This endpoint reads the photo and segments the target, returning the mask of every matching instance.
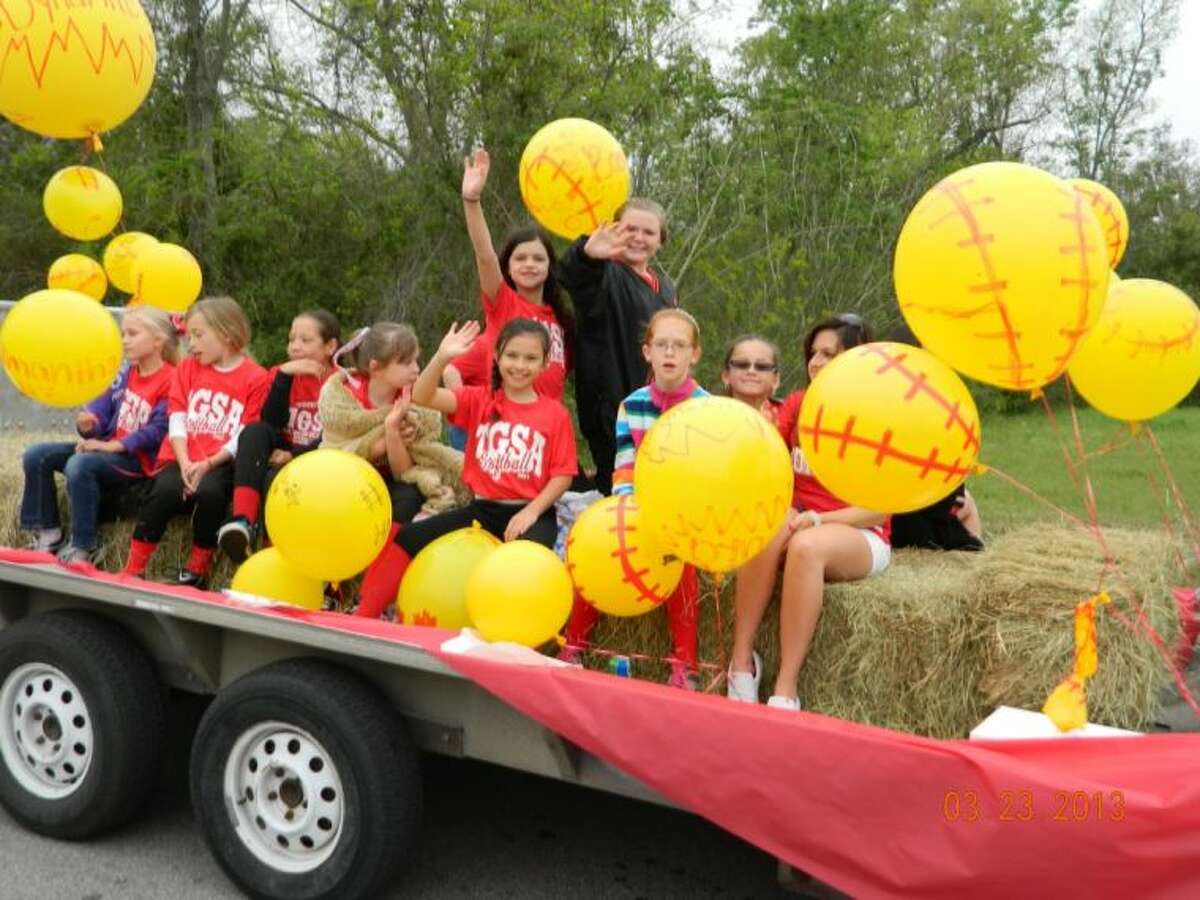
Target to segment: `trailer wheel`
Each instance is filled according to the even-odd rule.
[[[137,812],[158,777],[165,743],[165,696],[151,659],[121,626],[94,614],[81,611],[56,611],[27,618],[0,630],[0,803],[28,829],[57,838],[76,839],[92,836],[125,822]]]
[[[240,679],[221,692],[202,718],[193,745],[190,776],[192,802],[210,848],[227,875],[250,896],[302,900],[355,898],[374,895],[404,862],[418,831],[421,807],[421,786],[416,753],[396,712],[373,686],[338,666],[319,660],[290,660],[266,666]]]

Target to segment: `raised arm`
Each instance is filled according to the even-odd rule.
[[[560,282],[571,296],[576,312],[580,318],[587,318],[597,312],[603,300],[600,296],[606,263],[619,257],[625,246],[626,237],[616,224],[604,224],[591,234],[579,238],[567,249],[559,261],[557,273]]]
[[[448,364],[465,353],[481,332],[479,324],[470,320],[460,328],[457,323],[453,323],[434,355],[418,377],[412,388],[412,402],[420,406],[431,408],[448,415],[456,412],[457,402],[454,392],[438,386],[444,370]]]
[[[464,157],[464,171],[462,185],[462,197],[467,230],[474,249],[481,291],[488,299],[494,299],[500,287],[503,277],[481,204],[481,200],[490,168],[490,157],[485,149],[480,148],[475,151],[474,157]]]

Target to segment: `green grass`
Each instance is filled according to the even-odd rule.
[[[1096,500],[1097,518],[1101,525],[1136,527],[1160,527],[1168,513],[1177,520],[1177,506],[1169,496],[1167,472],[1173,475],[1187,506],[1196,510],[1200,501],[1200,456],[1197,452],[1197,440],[1200,436],[1200,408],[1177,409],[1155,420],[1149,426],[1162,451],[1166,469],[1152,449],[1148,433],[1133,434],[1130,428],[1088,409],[1078,410],[1079,429],[1087,456],[1086,468]],[[1086,520],[1082,479],[1073,481],[1063,451],[1065,442],[1075,465],[1079,465],[1069,408],[1055,409],[1058,431],[1044,410],[1020,415],[984,415],[981,462],[1005,473],[1057,507]],[[969,485],[979,505],[987,533],[994,533],[1028,522],[1060,520],[1060,514],[1045,503],[1028,496],[992,472],[971,479]]]

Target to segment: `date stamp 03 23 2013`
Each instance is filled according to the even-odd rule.
[[[998,794],[998,804],[990,798],[982,798],[973,790],[952,790],[945,791],[942,801],[941,812],[945,822],[970,824],[987,821],[1010,823],[1025,823],[1043,821],[1072,823],[1112,821],[1121,823],[1126,817],[1125,797],[1121,790],[1100,791],[1064,790],[1052,791],[1049,799],[1031,789],[1001,790]]]

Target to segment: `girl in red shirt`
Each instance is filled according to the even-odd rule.
[[[490,169],[490,157],[485,149],[477,149],[473,157],[465,157],[462,193],[465,220],[475,253],[485,324],[484,332],[468,351],[446,367],[444,381],[448,387],[487,385],[490,380],[494,347],[501,328],[511,319],[524,318],[543,323],[550,335],[550,348],[546,366],[534,385],[537,391],[559,401],[563,398],[572,352],[574,321],[562,298],[555,272],[556,258],[550,239],[542,230],[532,226],[522,227],[509,234],[498,257],[480,204]]]
[[[59,559],[66,563],[96,561],[102,496],[111,497],[139,483],[153,470],[155,456],[167,430],[167,399],[174,367],[179,358],[178,335],[168,313],[146,305],[127,309],[122,317],[121,328],[125,365],[110,388],[78,414],[76,424],[80,440],[33,445],[24,454],[25,485],[20,514],[21,527],[37,530],[35,550],[59,551]],[[71,516],[71,541],[65,547],[58,511],[54,472],[64,473]]]
[[[476,323],[450,327],[437,352],[413,385],[412,402],[438,410],[468,434],[463,477],[476,496],[469,505],[411,524],[385,547],[389,600],[394,600],[399,583],[412,557],[438,537],[476,522],[505,542],[524,537],[552,549],[558,532],[554,504],[570,485],[578,470],[571,418],[562,403],[537,392],[534,384],[546,366],[552,339],[544,326],[536,321],[518,318],[507,323],[498,334],[491,386],[450,389],[437,387],[446,364],[466,353],[481,331]],[[357,615],[378,617],[387,603],[360,603]]]
[[[334,314],[322,309],[301,312],[291,323],[287,348],[288,361],[269,370],[270,386],[260,420],[247,426],[237,438],[234,468],[233,516],[218,530],[218,548],[236,564],[243,562],[254,549],[261,501],[278,471],[295,456],[317,447],[321,438],[321,422],[318,412],[318,398],[322,387],[332,368],[332,359],[340,340],[340,325]]]
[[[887,515],[846,504],[828,492],[812,474],[796,439],[796,424],[803,390],[789,396],[778,412],[777,425],[792,451],[794,468],[794,508],[779,535],[759,555],[739,569],[735,593],[735,630],[727,692],[732,700],[757,703],[762,660],[752,648],[782,560],[784,569],[780,617],[780,667],[768,706],[798,711],[796,683],[821,613],[825,581],[855,581],[883,571],[890,561]],[[868,326],[859,316],[847,314],[819,322],[807,335],[804,346],[809,382],[832,359],[845,350],[871,340]]]
[[[267,372],[244,352],[250,340],[250,325],[239,305],[230,297],[209,297],[194,303],[185,316],[190,356],[175,369],[168,400],[168,433],[158,453],[159,468],[134,529],[128,561],[123,572],[141,577],[172,516],[182,511],[192,511],[193,550],[177,581],[183,585],[203,587],[217,543],[217,529],[226,515],[233,487],[232,449],[242,428],[258,420],[269,383]]]

